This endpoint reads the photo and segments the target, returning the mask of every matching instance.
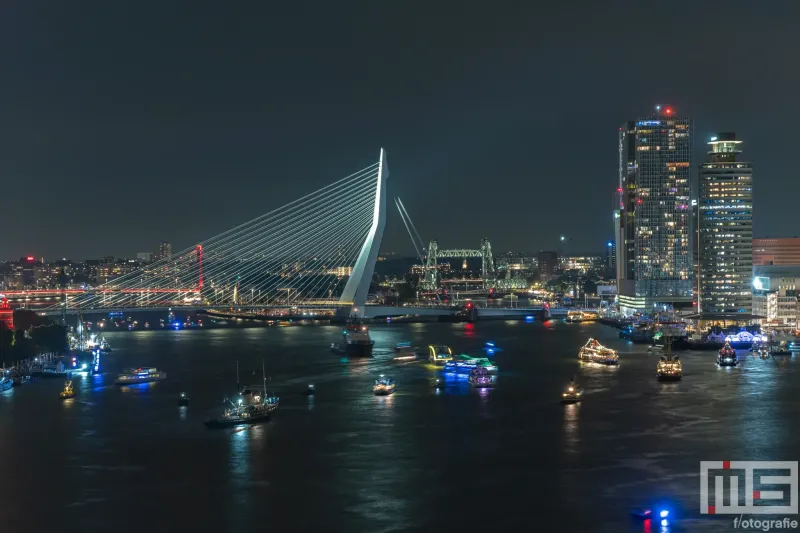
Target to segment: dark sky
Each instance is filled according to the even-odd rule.
[[[799,1],[549,2],[486,3],[467,0],[445,7],[444,2],[150,2],[41,0],[5,3],[0,18],[0,195],[4,216],[0,258],[68,256],[75,259],[153,251],[161,239],[182,248],[270,210],[374,162],[381,146],[387,148],[391,196],[400,195],[424,239],[438,238],[441,247],[477,246],[482,236],[489,237],[495,250],[553,249],[560,233],[570,236],[572,251],[600,251],[612,232],[611,201],[617,178],[617,130],[622,121],[650,113],[655,104],[669,105],[695,120],[696,165],[704,152],[703,144],[714,131],[736,131],[755,170],[755,234],[800,236],[795,207],[800,190],[796,148],[800,139]],[[409,240],[392,205],[383,250],[412,251]]]

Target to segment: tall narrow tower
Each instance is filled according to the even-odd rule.
[[[709,141],[708,161],[700,166],[698,207],[699,237],[699,269],[700,273],[699,294],[700,311],[710,313],[752,312],[752,289],[751,284],[753,260],[752,231],[753,199],[752,167],[750,163],[738,161],[742,142],[736,139],[735,133],[720,133]]]

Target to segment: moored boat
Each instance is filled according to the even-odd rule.
[[[138,368],[136,369],[125,369],[115,380],[115,384],[120,385],[131,385],[141,383],[151,382],[164,380],[167,376],[166,372],[161,371],[156,368]]]
[[[583,362],[588,362],[606,365],[619,365],[619,359],[616,350],[606,347],[601,344],[594,338],[589,338],[585,345],[580,348],[579,353],[579,360]]]
[[[10,389],[14,386],[14,380],[6,375],[5,367],[3,363],[2,371],[2,375],[0,375],[0,392],[6,391]]]

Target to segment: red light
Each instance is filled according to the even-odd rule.
[[[637,200],[637,204],[641,205],[642,203],[642,199],[640,198],[638,199]]]
[[[33,261],[36,259],[32,256],[27,256],[26,259],[28,261]]]
[[[666,108],[665,112],[666,114],[670,114],[672,113],[672,109],[670,108]]]
[[[617,190],[618,193],[622,193],[623,191],[622,187],[619,187]]]

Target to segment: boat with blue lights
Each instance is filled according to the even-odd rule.
[[[392,378],[381,375],[375,382],[373,386],[373,393],[376,395],[389,395],[394,393],[396,386],[394,381]]]
[[[115,380],[115,384],[123,386],[164,380],[167,376],[166,372],[161,371],[156,368],[139,368],[135,369],[125,369]]]
[[[2,376],[0,376],[0,392],[6,391],[10,389],[14,386],[14,380],[7,376],[5,369],[4,363],[3,362],[2,372]]]
[[[372,357],[373,351],[374,341],[370,338],[369,331],[366,325],[362,324],[358,321],[350,321],[343,332],[343,343],[332,343],[331,346],[332,351],[352,357]]]
[[[582,362],[596,363],[605,365],[614,366],[619,364],[618,354],[615,350],[606,347],[601,344],[594,338],[590,338],[579,350],[579,360]]]
[[[469,384],[478,388],[489,388],[494,386],[494,377],[486,368],[478,367],[470,372],[469,377]]]
[[[210,429],[214,429],[253,424],[269,421],[272,415],[279,407],[280,401],[278,396],[266,392],[266,379],[262,360],[263,389],[259,390],[254,387],[245,387],[238,392],[234,402],[226,397],[225,402],[228,406],[220,417],[206,420],[204,424]],[[237,363],[237,389],[238,387],[238,361]]]
[[[428,360],[435,365],[444,366],[448,362],[453,360],[453,355],[450,347],[442,344],[436,345],[429,345],[429,353]]]
[[[726,343],[719,351],[717,355],[717,364],[720,366],[737,366],[738,360],[736,352],[729,343]]]
[[[484,368],[491,373],[498,373],[498,367],[487,358],[483,357],[474,357],[464,354],[460,354],[455,356],[454,356],[452,360],[444,363],[444,371],[449,373],[468,374],[473,370],[480,367]]]

